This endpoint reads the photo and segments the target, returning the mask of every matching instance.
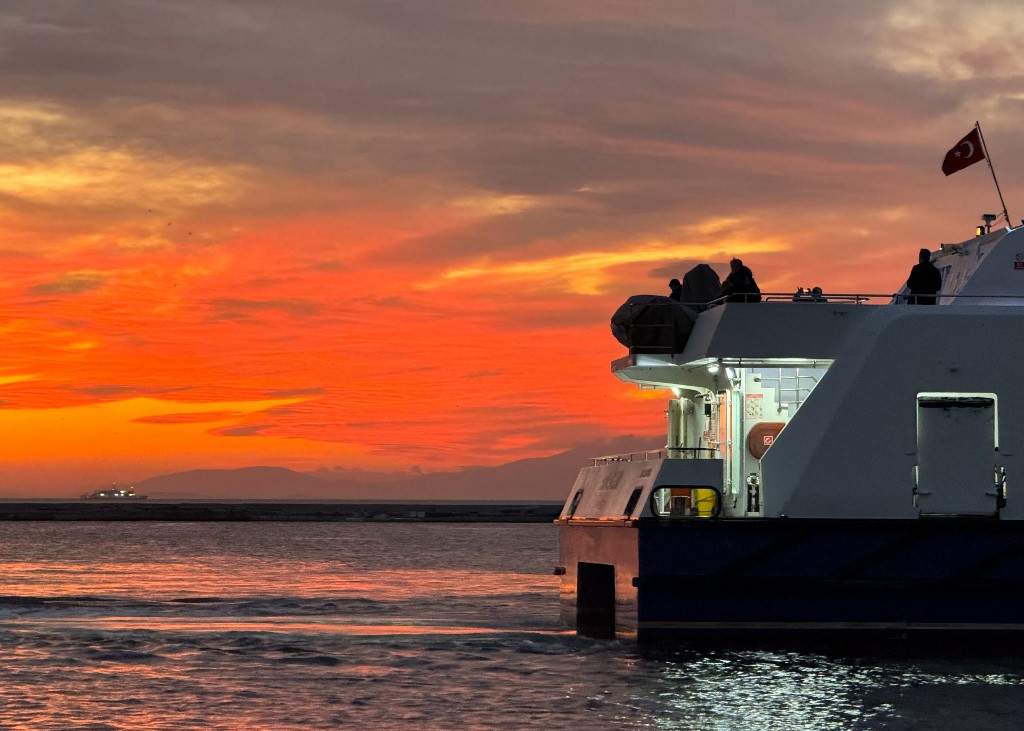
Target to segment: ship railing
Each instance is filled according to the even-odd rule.
[[[919,300],[925,298],[933,298],[939,302],[955,299],[960,300],[1014,300],[1024,304],[1024,295],[1016,294],[974,294],[938,293],[934,295],[925,295],[906,293],[823,293],[817,294],[805,291],[801,293],[761,293],[761,301],[804,303],[865,304],[873,301],[886,300],[886,304],[915,304]],[[737,294],[726,297],[721,297],[706,304],[682,303],[695,308],[706,309],[712,306],[743,301],[756,295]]]
[[[718,298],[706,303],[682,302],[660,302],[631,304],[629,321],[625,327],[628,334],[630,353],[659,354],[670,354],[682,352],[692,325],[692,318],[704,311],[723,304],[747,301],[751,304],[757,304],[751,298],[760,297],[761,302],[805,304],[825,303],[861,305],[881,302],[895,305],[918,304],[935,304],[921,299],[932,299],[943,305],[953,299],[970,301],[976,300],[983,304],[991,300],[1024,305],[1024,295],[999,294],[969,295],[954,294],[914,295],[907,293],[819,293],[803,291],[795,294],[772,292],[753,295],[740,293]],[[679,305],[684,305],[693,311],[691,318],[681,315]]]
[[[672,448],[666,448],[661,449],[595,457],[590,458],[593,466],[613,462],[639,462],[663,460],[669,458],[696,459],[712,459],[718,457],[718,450],[714,448],[680,447]]]
[[[694,459],[716,459],[719,455],[719,450],[716,448],[700,447],[676,447],[672,448],[666,448],[667,456],[671,458]]]
[[[656,450],[648,450],[623,454],[594,457],[590,458],[593,466],[605,463],[616,462],[638,462],[664,460],[667,455],[667,449],[658,449]]]
[[[899,295],[887,294],[839,293],[835,294],[815,295],[808,293],[806,298],[798,299],[791,293],[762,293],[758,295],[735,294],[727,297],[721,297],[706,303],[665,301],[666,302],[631,303],[628,322],[624,324],[631,353],[668,354],[681,352],[686,342],[694,318],[700,313],[722,304],[741,301],[746,298],[759,297],[762,302],[825,302],[861,305],[877,299],[895,300]],[[685,308],[692,311],[687,316]]]
[[[693,307],[705,308],[722,304],[742,302],[755,303],[760,295],[760,302],[826,303],[855,304],[863,304],[878,300],[887,300],[894,303],[898,298],[908,296],[888,293],[829,293],[823,292],[817,293],[807,290],[801,290],[796,293],[764,292],[758,294],[744,293],[738,293],[718,298],[706,304],[699,304],[683,303]]]
[[[668,307],[681,304],[700,312],[718,305],[732,303],[756,303],[759,296],[761,302],[823,303],[862,304],[884,300],[890,303],[903,303],[916,296],[905,293],[832,293],[828,292],[816,293],[806,290],[795,294],[791,292],[736,293],[704,302],[639,303],[631,306],[636,309],[658,307]],[[979,297],[991,297],[991,295],[973,295]],[[937,297],[951,296],[938,293]],[[956,295],[960,297],[970,297],[970,295]]]
[[[825,292],[817,294],[805,291],[796,293],[764,292],[758,294],[742,293],[719,297],[706,303],[700,302],[678,302],[699,312],[721,304],[736,303],[756,303],[755,298],[760,296],[760,302],[783,302],[802,303],[865,304],[882,300],[889,304],[906,304],[922,297],[929,297],[933,295],[917,295],[905,292],[895,293],[833,293]],[[961,294],[940,292],[934,295],[937,300],[960,299],[968,300],[975,299],[992,299],[1019,300],[1024,305],[1024,294]],[[667,307],[677,304],[673,302],[660,305],[656,303],[640,304],[634,305],[635,308],[656,307]]]

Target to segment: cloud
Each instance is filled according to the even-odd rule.
[[[65,273],[55,280],[30,287],[28,291],[34,295],[68,295],[79,294],[97,289],[103,286],[109,277],[106,273],[94,271],[79,271]]]
[[[132,420],[137,423],[154,424],[183,424],[213,422],[221,422],[241,417],[242,413],[235,411],[212,411],[208,412],[196,412],[169,414],[156,414],[142,417]]]
[[[257,424],[255,425],[248,425],[233,427],[226,427],[221,429],[217,429],[212,432],[218,436],[229,437],[244,437],[259,436],[273,426],[269,424]]]
[[[1013,79],[1024,73],[1024,65],[1016,51],[1014,40],[1024,29],[1024,11],[1018,6],[1001,2],[978,2],[968,6],[928,0],[907,0],[893,3],[881,19],[879,30],[883,43],[878,51],[880,59],[902,73],[945,81],[967,81],[977,79]]]
[[[330,272],[344,271],[347,268],[345,264],[336,260],[331,260],[314,264],[312,268],[317,271]]]
[[[326,393],[326,389],[322,387],[307,387],[305,388],[277,389],[273,389],[267,392],[267,397],[273,399],[288,399],[306,396],[311,396],[320,395]]]
[[[320,309],[319,305],[311,300],[299,298],[285,298],[274,300],[233,299],[224,298],[213,300],[209,303],[214,310],[216,319],[247,319],[255,312],[281,312],[296,317],[306,317],[317,314]]]
[[[73,205],[77,207],[119,205],[124,213],[130,210],[150,210],[177,211],[184,207],[233,200],[245,186],[243,181],[248,175],[242,166],[220,167],[180,157],[182,150],[176,150],[178,157],[153,154],[128,137],[121,145],[110,139],[83,144],[81,120],[72,118],[72,112],[55,106],[43,107],[17,102],[0,103],[0,127],[5,133],[4,150],[12,150],[14,161],[0,164],[0,193],[39,205]]]
[[[1024,101],[1012,44],[1023,14],[1013,3],[956,4],[949,0],[870,0],[846,5],[809,0],[689,2],[414,0],[282,3],[187,0],[173,2],[11,0],[0,12],[0,214],[4,221],[4,333],[9,361],[33,378],[5,385],[1,426],[32,431],[34,463],[120,458],[153,465],[170,451],[212,464],[265,456],[305,468],[338,463],[395,469],[417,463],[443,468],[547,453],[633,425],[645,433],[662,428],[662,409],[607,373],[618,347],[608,332],[607,318],[630,293],[657,292],[695,263],[745,258],[765,292],[817,284],[839,291],[884,291],[904,280],[920,246],[967,236],[992,197],[980,169],[946,180],[937,169],[943,152],[981,117],[992,154],[1008,161],[1003,190],[1008,201],[1020,192],[1009,162],[1024,155],[1017,123]],[[174,392],[187,404],[135,398]]]
[[[134,386],[121,385],[115,384],[100,384],[102,385],[85,386],[79,387],[75,390],[88,395],[103,398],[121,397],[139,394],[140,391],[146,391],[147,389]]]
[[[504,288],[545,287],[569,294],[590,295],[604,292],[615,278],[615,271],[624,265],[655,264],[677,260],[680,256],[724,258],[751,253],[775,253],[790,250],[791,244],[782,239],[762,237],[748,227],[746,231],[738,219],[728,222],[710,220],[681,228],[662,239],[631,242],[614,249],[570,253],[560,256],[510,262],[493,262],[483,259],[472,265],[443,272],[439,278],[421,283],[420,288],[430,290],[469,280],[486,279],[491,287],[498,285]]]

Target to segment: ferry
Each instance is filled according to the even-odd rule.
[[[129,500],[148,499],[148,495],[140,495],[135,492],[134,487],[130,486],[126,488],[120,487],[115,482],[111,487],[97,490],[81,496],[82,499],[117,500]]]
[[[630,298],[613,319],[613,329],[629,353],[611,364],[612,373],[624,382],[667,391],[666,443],[648,452],[600,457],[580,471],[557,520],[562,619],[584,635],[641,641],[806,638],[1024,638],[1024,437],[1024,225],[993,230],[980,227],[977,237],[930,252],[944,279],[934,306],[914,304],[905,286],[893,295],[827,294],[811,302],[788,295],[763,295],[758,303],[709,302],[690,306],[651,295]]]

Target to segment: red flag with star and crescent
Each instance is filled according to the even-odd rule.
[[[976,127],[947,152],[943,161],[942,172],[947,176],[984,159],[985,155],[981,142],[979,129]]]

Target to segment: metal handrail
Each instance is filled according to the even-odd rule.
[[[649,450],[618,455],[611,455],[595,457],[590,458],[594,466],[604,462],[610,462],[623,461],[627,462],[640,461],[652,461],[665,458],[666,449],[658,449],[656,450]]]
[[[826,303],[863,304],[872,299],[884,298],[892,300],[905,295],[878,293],[822,293],[816,296],[811,294],[797,295],[791,292],[786,293],[778,292],[760,293],[761,302],[784,302],[821,304]],[[709,302],[704,306],[710,306],[729,303],[732,298],[758,296],[753,293],[736,293],[728,296],[723,296]],[[692,303],[684,303],[690,306],[699,306]]]
[[[680,302],[668,299],[652,302],[632,303],[628,321],[625,325],[628,335],[630,353],[661,354],[672,354],[681,352],[686,339],[684,332],[688,332],[681,318],[685,316],[672,310],[680,306],[692,309],[688,317],[696,316],[710,309],[727,303],[734,297],[753,296],[739,294],[724,296],[706,303]],[[1024,294],[970,294],[938,293],[934,295],[918,295],[907,293],[824,293],[805,296],[789,293],[768,292],[759,294],[761,302],[802,304],[823,304],[864,305],[872,300],[887,299],[886,305],[911,305],[926,304],[949,305],[951,300],[1020,300],[1024,306]],[[934,298],[934,302],[915,302],[914,298]],[[654,308],[654,312],[642,317],[637,313]],[[735,304],[758,304],[757,302],[739,303]]]
[[[938,292],[934,295],[916,295],[896,292],[891,294],[877,293],[823,292],[815,300],[813,294],[799,297],[791,292],[761,292],[761,302],[790,302],[802,304],[863,304],[872,299],[888,299],[892,305],[916,297],[934,297],[938,299],[989,299],[1024,300],[1024,295],[997,294],[977,295],[963,295],[950,292]],[[679,302],[690,307],[707,307],[723,304],[759,304],[755,302],[735,303],[728,302],[731,297],[755,297],[753,293],[737,293],[706,302]]]
[[[706,454],[710,458],[714,458],[718,451],[714,448],[698,447],[668,447],[660,449],[614,455],[595,457],[590,458],[594,466],[601,463],[616,462],[653,461],[657,459],[669,459],[671,452],[683,452],[689,454],[691,459],[699,459],[701,454]]]
[[[788,302],[804,304],[864,304],[873,299],[888,299],[890,304],[898,304],[912,298],[933,296],[938,300],[946,298],[967,299],[988,299],[997,298],[1001,299],[1024,300],[1024,294],[976,294],[938,293],[934,295],[904,293],[821,293],[816,300],[813,295],[798,296],[793,293],[771,292],[760,292],[761,302]],[[708,302],[679,302],[679,304],[702,309],[723,304],[731,303],[730,298],[755,297],[758,293],[737,293],[717,298]],[[633,305],[637,307],[659,306],[657,302]],[[664,303],[660,306],[669,306],[670,303]]]

